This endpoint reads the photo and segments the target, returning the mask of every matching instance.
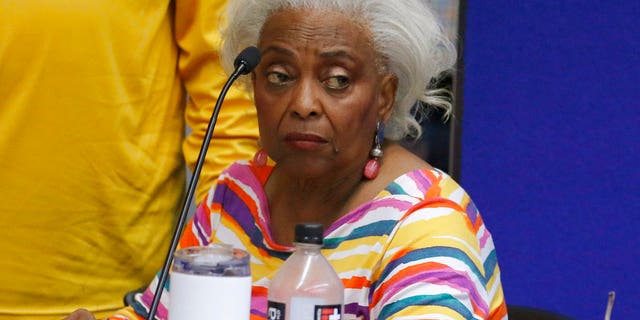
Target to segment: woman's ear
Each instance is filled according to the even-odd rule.
[[[379,119],[382,119],[385,123],[389,119],[393,110],[394,105],[397,92],[398,81],[397,77],[393,74],[388,73],[383,75],[382,75],[379,98],[378,103],[378,113]]]

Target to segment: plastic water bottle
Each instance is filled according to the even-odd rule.
[[[342,320],[344,298],[344,286],[333,268],[321,253],[321,249],[323,242],[323,226],[319,224],[297,224],[295,230],[295,251],[284,263],[276,273],[270,284],[268,295],[268,320]]]

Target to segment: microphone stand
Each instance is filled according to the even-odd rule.
[[[220,109],[227,92],[233,83],[240,75],[249,73],[258,63],[259,59],[259,51],[254,47],[249,47],[242,51],[237,58],[235,62],[236,66],[234,71],[225,84],[218,98],[208,125],[205,137],[199,153],[194,171],[189,183],[186,195],[182,207],[181,213],[178,220],[164,264],[162,268],[154,296],[152,304],[146,319],[151,320],[155,317],[160,300],[173,258],[173,254],[177,247],[188,213],[189,205],[193,199],[196,187],[204,162]],[[249,54],[248,61],[243,60],[243,54]]]

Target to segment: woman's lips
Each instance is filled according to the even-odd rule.
[[[305,150],[309,150],[317,148],[327,143],[327,140],[317,135],[312,134],[298,133],[288,133],[284,139],[285,143],[295,148]]]

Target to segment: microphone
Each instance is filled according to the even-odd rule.
[[[173,260],[173,254],[177,247],[188,213],[189,204],[193,199],[198,179],[203,166],[206,155],[215,126],[221,105],[228,90],[234,81],[241,75],[250,73],[258,64],[261,58],[261,54],[256,47],[250,46],[241,51],[234,61],[234,71],[223,87],[218,98],[212,115],[207,128],[206,134],[201,147],[193,174],[188,185],[187,192],[183,203],[181,212],[173,234],[171,244],[163,265],[155,292],[153,301],[146,319],[150,320],[154,319],[167,278],[170,266]]]
[[[259,63],[261,58],[261,54],[257,48],[253,46],[249,46],[240,52],[234,61],[234,68],[242,75],[250,73]]]

